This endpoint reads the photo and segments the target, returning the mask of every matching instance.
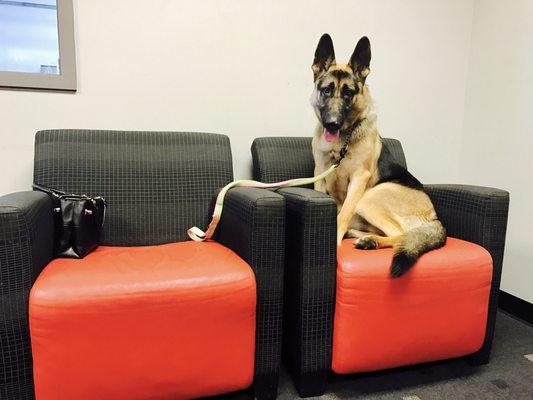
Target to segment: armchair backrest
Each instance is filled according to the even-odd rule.
[[[264,137],[255,139],[252,145],[253,171],[254,179],[260,181],[270,183],[294,178],[311,177],[314,173],[314,163],[311,145],[312,137]],[[397,139],[384,138],[383,142],[392,154],[398,164],[403,165],[406,169],[406,161],[401,144]]]
[[[203,133],[167,132],[140,132],[85,130],[49,130],[37,132],[35,143],[34,178],[35,183],[71,193],[95,195],[103,195],[108,203],[106,218],[101,241],[103,245],[131,246],[157,244],[186,240],[186,230],[193,225],[203,227],[207,225],[209,217],[209,205],[217,189],[233,180],[232,161],[229,138],[223,135]]]

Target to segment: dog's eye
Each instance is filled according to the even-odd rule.
[[[331,87],[329,85],[327,88],[326,86],[323,90],[324,95],[328,96],[331,95],[332,91]]]
[[[349,98],[353,97],[353,96],[356,92],[356,91],[351,89],[347,87],[344,87],[343,90],[343,95],[344,97],[349,99]]]

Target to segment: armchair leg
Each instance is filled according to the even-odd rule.
[[[254,383],[251,389],[252,391],[252,398],[256,400],[272,400],[276,399],[278,390],[278,383],[279,377],[278,373],[268,375],[255,378]]]
[[[294,383],[297,390],[301,398],[320,396],[323,395],[325,391],[328,371],[317,371],[299,374],[294,376]]]
[[[465,357],[467,363],[473,366],[479,366],[484,365],[488,363],[490,359],[490,355],[492,347],[496,314],[495,310],[492,314],[493,315],[489,314],[489,321],[486,338],[480,350],[472,354]],[[493,322],[490,322],[491,318]]]
[[[466,357],[465,359],[468,364],[472,366],[479,366],[483,365],[488,364],[490,357],[490,348],[486,349],[487,348],[482,348],[481,350]]]

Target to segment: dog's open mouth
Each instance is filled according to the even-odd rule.
[[[340,135],[340,131],[338,130],[331,132],[324,128],[323,132],[325,140],[329,142],[333,142],[338,140]]]

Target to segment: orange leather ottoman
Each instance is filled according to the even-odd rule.
[[[36,400],[181,399],[213,395],[247,388],[252,382],[254,366],[256,287],[253,272],[245,262],[230,250],[216,243],[183,242],[158,246],[136,247],[101,247],[82,260],[58,259],[49,264],[40,275],[31,292],[29,308]]]
[[[480,349],[485,336],[490,288],[492,275],[492,258],[484,248],[472,243],[449,237],[443,248],[426,253],[406,275],[397,279],[391,279],[389,270],[392,258],[392,249],[366,250],[353,249],[353,239],[344,241],[338,252],[336,303],[334,320],[332,370],[340,374],[371,371],[461,356],[473,353]]]

